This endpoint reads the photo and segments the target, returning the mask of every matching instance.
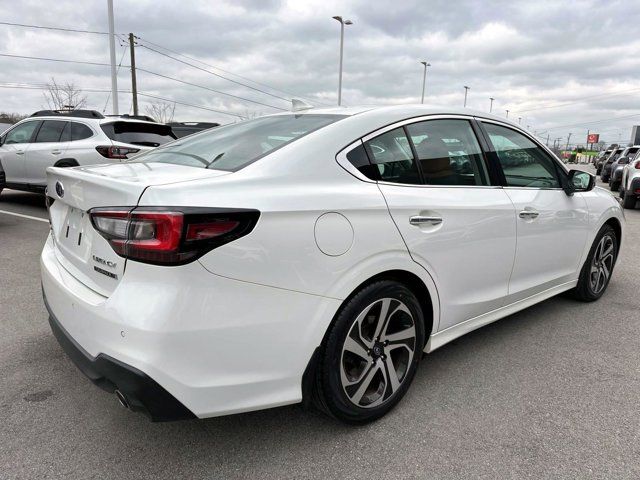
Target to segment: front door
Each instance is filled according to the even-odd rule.
[[[580,192],[569,197],[562,188],[562,175],[566,175],[563,168],[541,147],[518,131],[486,121],[483,125],[505,177],[505,191],[515,206],[518,242],[514,266],[509,287],[510,302],[517,301],[548,289],[576,279],[579,273],[581,260],[589,230],[588,208]]]
[[[516,230],[513,204],[502,188],[491,186],[483,156],[470,122],[465,119],[438,119],[414,123],[392,130],[370,139],[365,139],[365,146],[372,162],[379,172],[379,186],[386,200],[391,214],[414,260],[428,270],[437,285],[441,312],[438,331],[491,311],[504,305],[516,247]]]
[[[2,144],[0,147],[0,161],[5,172],[7,183],[27,184],[25,162],[26,164],[26,153],[37,127],[41,122],[38,120],[31,120],[23,123],[13,128],[4,134]]]

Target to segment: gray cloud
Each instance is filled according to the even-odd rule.
[[[640,7],[631,2],[585,0],[569,2],[545,1],[453,1],[449,0],[361,1],[294,1],[260,0],[187,2],[115,0],[116,30],[121,33],[133,32],[141,38],[140,44],[155,48],[151,42],[284,91],[329,104],[336,102],[339,25],[330,17],[339,13],[355,22],[345,32],[345,65],[343,99],[348,105],[419,102],[422,69],[419,60],[427,59],[432,63],[427,76],[427,101],[443,105],[462,105],[464,85],[470,85],[469,107],[487,110],[490,96],[496,97],[495,112],[502,114],[507,109],[538,131],[550,131],[551,136],[583,137],[587,129],[602,131],[604,140],[627,140],[631,124],[640,123],[640,117],[589,124],[584,122],[635,114],[640,106],[640,90],[632,92],[640,65],[634,33],[640,19]],[[0,25],[0,53],[109,62],[106,36],[35,30]],[[32,0],[0,4],[2,21],[105,31],[107,27],[105,0],[48,2]],[[109,89],[109,67],[76,65],[1,58],[0,82],[44,83],[53,76],[59,81],[71,81],[87,89]],[[264,114],[274,110],[140,72],[138,78],[140,91],[180,101],[243,114]],[[135,52],[141,68],[286,109],[288,103],[229,82],[139,47]],[[2,88],[0,110],[30,113],[44,105],[41,91]],[[230,121],[234,118],[177,104],[176,119]],[[87,92],[90,106],[102,110],[109,93]],[[574,102],[584,97],[616,92],[628,92],[617,96],[601,97],[556,108],[539,108]],[[119,86],[124,90],[131,88],[127,67],[120,69]],[[120,93],[121,111],[130,109],[130,94]],[[125,49],[117,45],[118,60]],[[141,98],[143,108],[150,99]]]

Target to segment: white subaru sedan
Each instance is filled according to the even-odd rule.
[[[93,382],[116,395],[122,404],[157,421],[231,414],[304,401],[347,423],[363,423],[383,416],[401,400],[411,383],[423,355],[468,332],[565,291],[583,301],[596,301],[607,289],[621,244],[624,220],[621,208],[609,192],[594,187],[594,177],[582,171],[569,170],[529,133],[497,117],[468,110],[403,107],[323,109],[273,115],[218,128],[175,141],[122,164],[48,170],[48,198],[51,232],[41,256],[43,292],[54,334],[72,360]]]

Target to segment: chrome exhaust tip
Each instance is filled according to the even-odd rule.
[[[127,409],[131,409],[130,408],[129,404],[125,396],[120,390],[116,390],[115,393],[117,399],[121,406]]]

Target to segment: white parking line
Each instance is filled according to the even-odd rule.
[[[49,223],[49,219],[43,218],[32,216],[17,213],[8,211],[0,210],[0,213],[6,214],[28,219],[44,222]]]

